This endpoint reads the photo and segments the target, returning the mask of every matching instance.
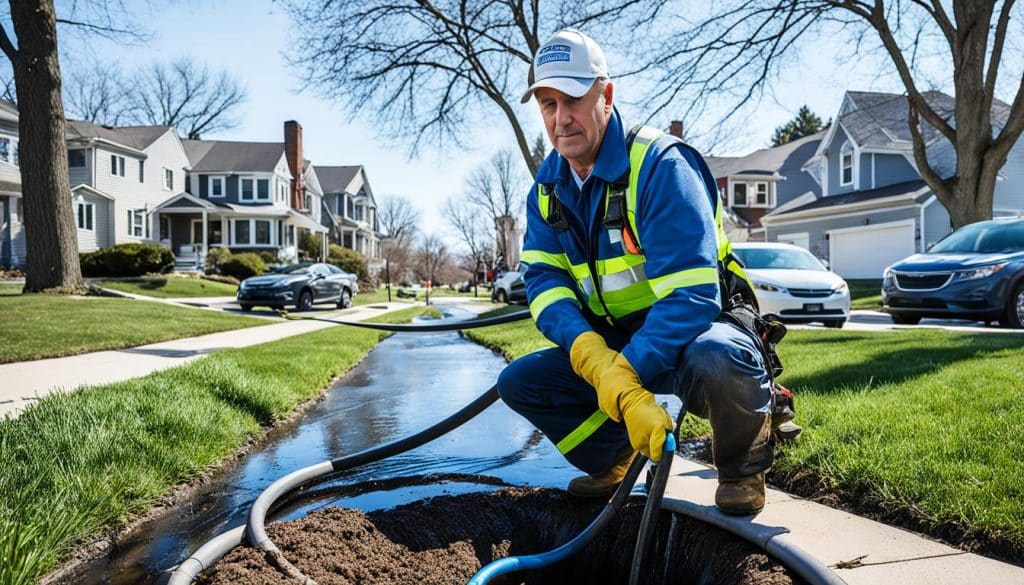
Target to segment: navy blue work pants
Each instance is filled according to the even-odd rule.
[[[713,431],[713,456],[721,478],[737,478],[751,475],[771,467],[773,452],[770,437],[771,389],[761,354],[748,333],[729,323],[716,322],[686,347],[677,368],[651,383],[648,389],[656,394],[677,394],[689,412],[709,420]],[[529,420],[556,444],[570,463],[588,474],[599,474],[612,466],[616,457],[629,443],[625,425],[608,419],[601,422],[595,390],[573,371],[568,354],[557,346],[523,356],[506,367],[498,378],[498,390],[501,397],[511,408]],[[580,442],[581,433],[587,437]]]

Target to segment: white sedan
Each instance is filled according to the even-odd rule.
[[[733,251],[753,284],[762,315],[773,314],[785,322],[822,322],[826,327],[841,328],[845,323],[850,313],[850,292],[847,284],[841,277],[830,271],[814,256],[805,249],[790,244],[768,243],[733,243]]]

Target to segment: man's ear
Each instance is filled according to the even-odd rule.
[[[605,114],[609,116],[612,111],[613,106],[614,84],[611,80],[607,81],[605,86],[603,95],[605,100]]]

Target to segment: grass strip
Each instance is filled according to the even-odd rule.
[[[97,297],[77,297],[41,294],[0,296],[0,328],[4,339],[0,346],[0,363],[5,363],[73,355],[95,351],[124,348],[223,331],[268,324],[266,320],[161,303],[130,299]]]
[[[0,566],[0,585],[28,585],[55,568],[72,547],[100,535],[133,514],[144,511],[171,487],[193,479],[303,403],[317,396],[331,381],[359,362],[386,333],[349,327],[333,327],[248,348],[227,350],[188,364],[127,381],[47,396],[16,419],[0,420]],[[405,322],[425,309],[416,307],[382,316],[378,321]]]
[[[981,542],[983,550],[1020,562],[1024,557],[1024,406],[1024,340],[1020,336],[992,334],[975,335],[935,330],[905,330],[884,332],[818,331],[791,331],[779,347],[786,370],[779,381],[796,392],[798,420],[806,429],[798,441],[779,449],[773,474],[774,483],[803,495],[831,494],[833,500],[888,521],[917,529],[954,542]],[[512,359],[551,344],[528,322],[466,331],[466,335]],[[711,432],[706,422],[689,416],[683,432],[693,437]]]
[[[860,310],[872,310],[879,311],[882,307],[881,293],[882,279],[847,279],[847,283],[850,289],[851,299],[851,309]]]
[[[183,298],[236,296],[237,286],[230,284],[198,278],[190,278],[171,276],[149,276],[127,280],[108,280],[98,281],[96,285],[106,288],[123,292],[159,298]]]

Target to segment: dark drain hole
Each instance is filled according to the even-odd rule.
[[[568,498],[562,491],[513,488],[496,492],[437,497],[388,510],[368,513],[335,507],[314,512],[301,520],[271,524],[267,531],[289,561],[320,584],[465,584],[480,566],[498,557],[546,552],[570,539],[583,529],[600,511],[601,503],[587,504]],[[642,583],[653,585],[685,583],[706,584],[780,585],[803,582],[754,546],[719,529],[680,515],[662,512]],[[546,569],[496,578],[491,584],[560,585],[614,583],[627,583],[642,507],[640,500],[627,506],[603,534],[575,557]],[[269,564],[260,551],[239,547],[199,578],[200,583],[220,584],[235,583],[266,584],[285,582],[282,574]]]

